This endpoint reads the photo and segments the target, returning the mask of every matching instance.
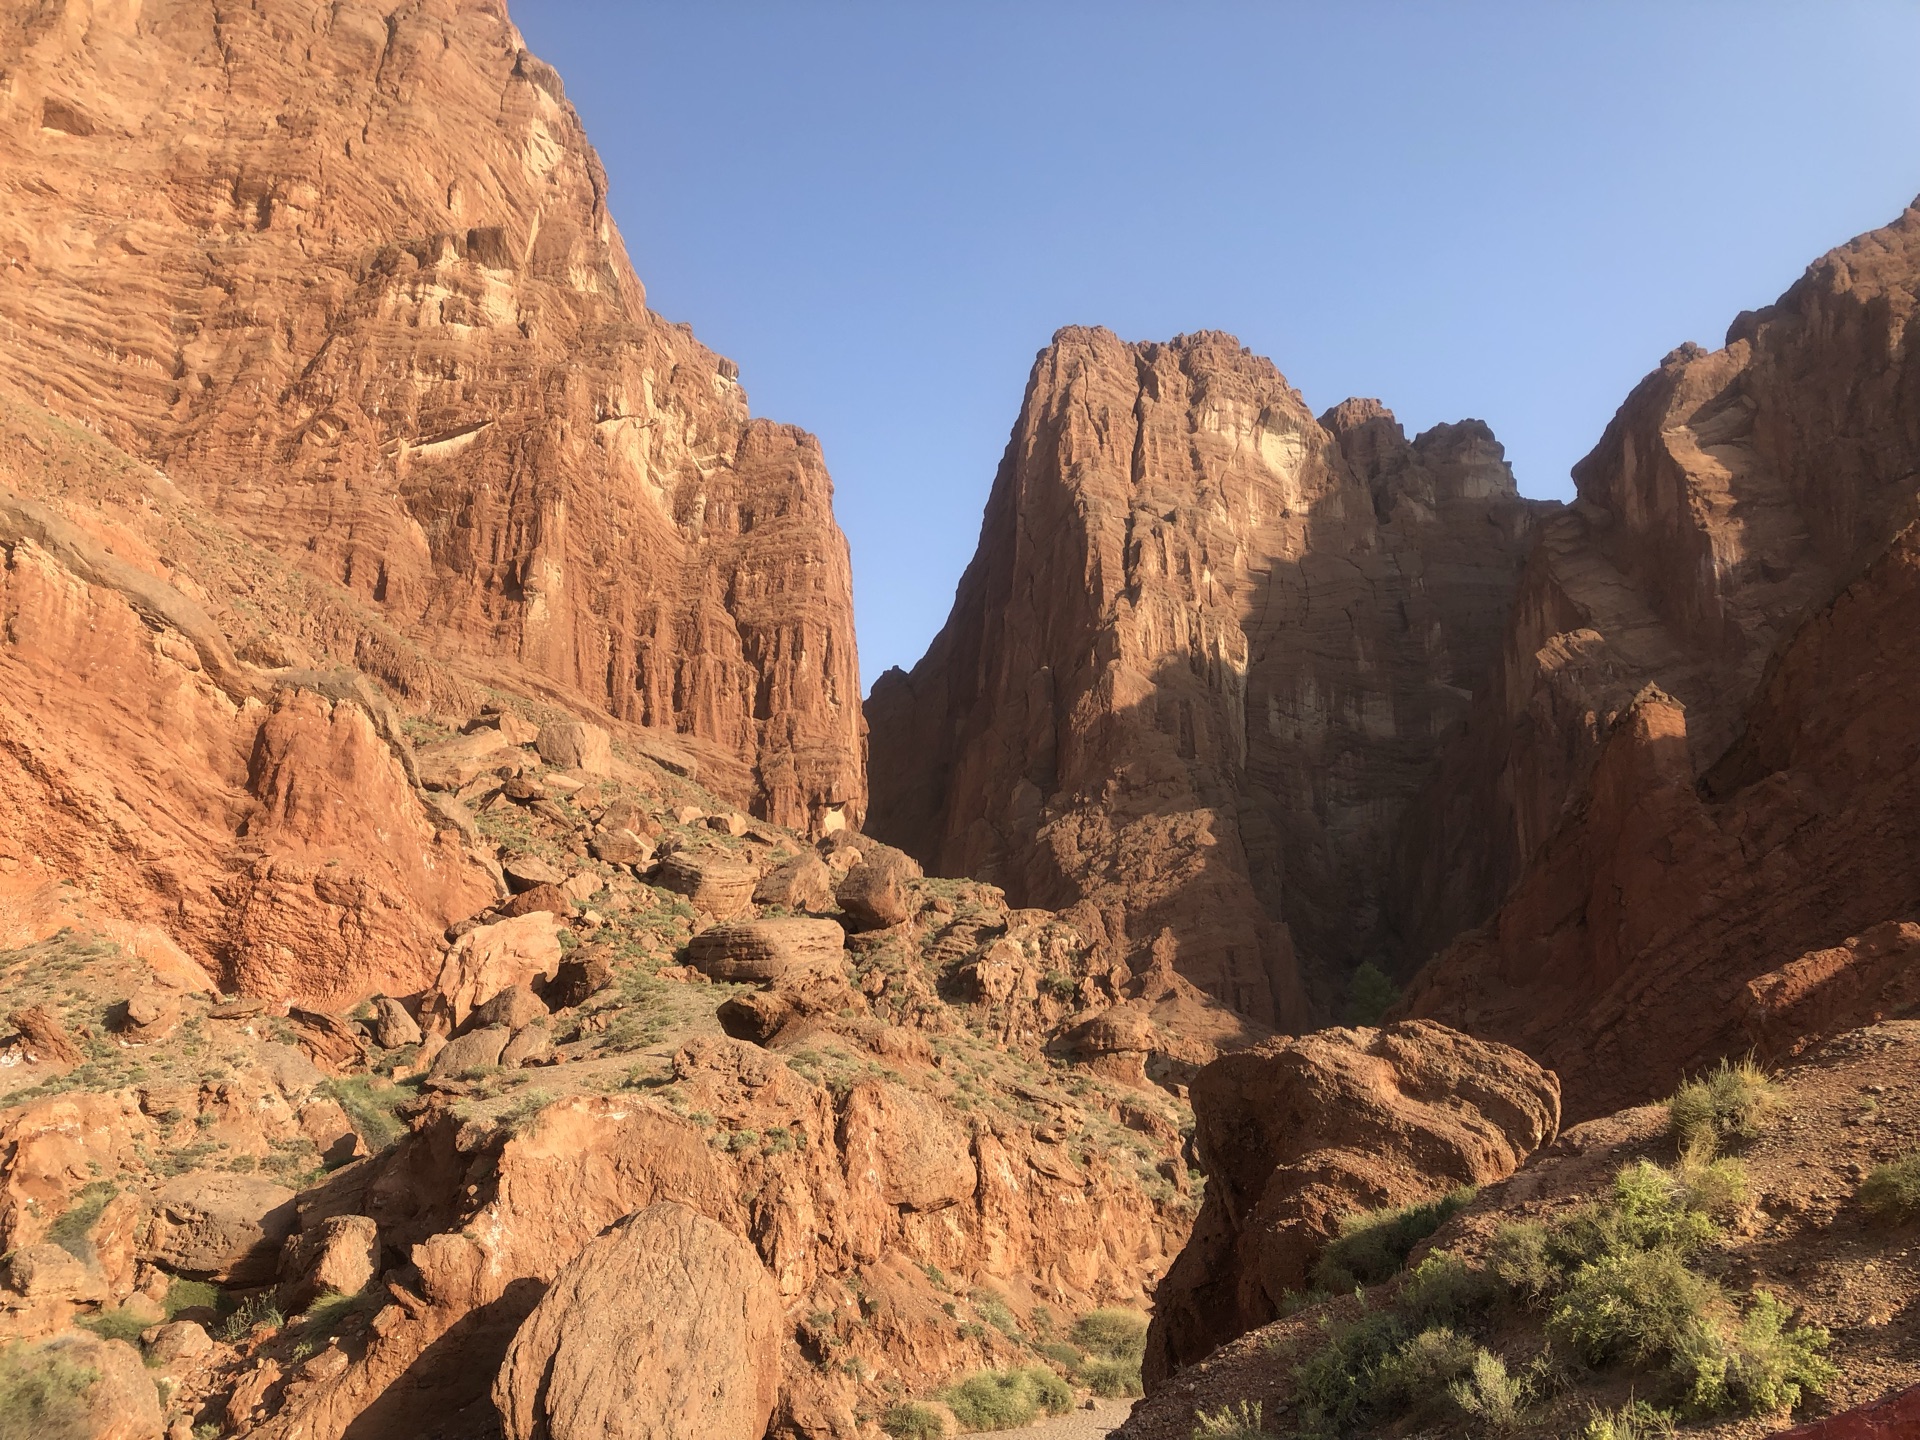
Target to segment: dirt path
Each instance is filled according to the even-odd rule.
[[[1006,1433],[1021,1440],[1102,1440],[1127,1419],[1133,1402],[1126,1400],[1094,1400],[1094,1409],[1078,1409],[1027,1428]]]

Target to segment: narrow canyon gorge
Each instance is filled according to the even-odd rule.
[[[1566,504],[1527,498],[1490,425],[1469,416],[1410,435],[1383,400],[1351,398],[1316,416],[1274,363],[1217,330],[1146,342],[1070,325],[1036,356],[950,615],[920,660],[861,693],[851,557],[819,442],[751,412],[740,368],[653,311],[608,210],[609,179],[560,80],[493,0],[0,0],[0,1434],[64,1440],[914,1440],[1034,1425],[1039,1438],[1894,1436],[1920,1408],[1920,660],[1920,206],[1822,256],[1776,301],[1665,357],[1602,426]]]

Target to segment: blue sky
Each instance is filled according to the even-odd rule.
[[[1736,312],[1769,302],[1824,250],[1894,217],[1920,190],[1920,3],[1368,3],[1304,5],[1112,0],[674,0],[513,0],[530,48],[557,67],[609,170],[612,207],[654,308],[738,362],[755,412],[819,434],[853,552],[862,672],[913,664],[945,618],[1035,353],[1061,324],[1104,324],[1131,340],[1223,328],[1274,360],[1317,412],[1351,394],[1380,396],[1413,432],[1444,419],[1485,418],[1504,442],[1526,494],[1566,497],[1568,476],[1634,382],[1680,341],[1717,345]]]

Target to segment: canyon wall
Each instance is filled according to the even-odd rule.
[[[1310,988],[1324,1006],[1355,965],[1398,959],[1388,911],[1393,834],[1443,741],[1465,721],[1476,682],[1495,658],[1510,593],[1541,505],[1520,499],[1498,443],[1479,421],[1439,426],[1411,442],[1375,401],[1348,401],[1317,421],[1274,365],[1218,332],[1132,345],[1101,329],[1063,329],[1039,357],[949,621],[911,674],[889,670],[870,696],[872,831],[943,873],[988,876],[1026,903],[1076,907],[1077,923],[1136,961],[1164,933],[1175,971],[1255,1019],[1292,1027],[1306,1022]]]
[[[798,430],[751,418],[735,367],[650,311],[606,209],[606,179],[553,70],[527,53],[503,8],[490,0],[134,6],[64,0],[0,14],[0,396],[91,431],[161,472],[211,525],[283,562],[277,576],[208,580],[207,606],[240,652],[270,663],[346,662],[377,676],[414,708],[460,714],[490,684],[605,713],[629,728],[687,736],[715,758],[704,779],[769,819],[806,828],[837,812],[856,824],[864,807],[864,748],[847,553],[817,442]],[[285,593],[307,579],[340,591],[309,607]],[[46,476],[42,496],[66,504],[59,476]]]
[[[1834,950],[1841,971],[1871,965],[1875,946],[1843,944],[1920,910],[1920,836],[1914,832],[1911,628],[1920,618],[1915,530],[1920,464],[1920,208],[1824,256],[1772,307],[1736,319],[1720,352],[1683,346],[1635,390],[1576,475],[1578,502],[1546,525],[1521,585],[1498,679],[1462,753],[1451,809],[1431,811],[1425,883],[1406,892],[1436,943],[1494,911],[1419,977],[1409,1009],[1522,1045],[1561,1073],[1576,1119],[1662,1091],[1684,1070],[1754,1042],[1799,983],[1778,975],[1808,953]],[[1875,986],[1859,983],[1856,1012],[1828,1018],[1862,1023],[1880,1013]],[[1508,857],[1511,892],[1475,888],[1501,872],[1488,847]]]

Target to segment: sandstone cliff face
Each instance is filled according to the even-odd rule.
[[[1577,502],[1544,524],[1516,596],[1496,675],[1468,740],[1455,748],[1403,842],[1405,928],[1418,959],[1487,917],[1579,801],[1610,729],[1646,684],[1656,684],[1687,712],[1687,765],[1702,775],[1733,743],[1778,645],[1861,571],[1915,515],[1920,448],[1920,347],[1914,340],[1920,301],[1920,208],[1822,257],[1775,305],[1739,316],[1719,352],[1682,345],[1630,394],[1593,452],[1576,467]]]
[[[1351,400],[1317,422],[1274,366],[1219,333],[1130,346],[1103,330],[1068,329],[1039,358],[949,622],[910,675],[889,671],[871,694],[873,831],[943,873],[990,877],[1026,904],[1079,905],[1079,922],[1135,961],[1165,932],[1178,973],[1255,1019],[1297,1026],[1307,1015],[1302,969],[1316,982],[1395,951],[1386,915],[1391,835],[1444,737],[1464,719],[1476,679],[1494,657],[1509,596],[1538,507],[1518,498],[1498,445],[1478,421],[1439,427],[1411,442],[1377,403]]]
[[[202,513],[296,571],[345,592],[314,608],[288,602],[287,584],[226,588],[208,575],[209,606],[238,649],[355,663],[421,706],[468,707],[474,679],[530,690],[707,742],[728,758],[709,779],[763,816],[804,827],[836,806],[857,823],[865,798],[849,565],[817,443],[799,431],[751,419],[733,367],[649,311],[605,208],[605,178],[553,71],[527,53],[501,6],[484,0],[131,7],[62,0],[0,15],[0,394],[46,409],[163,469]]]
[[[1908,522],[1920,492],[1920,208],[1826,256],[1772,308],[1736,320],[1724,351],[1678,350],[1634,392],[1594,453],[1576,471],[1582,498],[1547,526],[1521,586],[1498,686],[1460,773],[1490,762],[1477,810],[1465,781],[1451,814],[1477,823],[1503,857],[1491,862],[1466,829],[1425,846],[1429,880],[1462,856],[1468,865],[1425,893],[1427,933],[1442,938],[1501,898],[1471,891],[1513,869],[1515,886],[1483,929],[1464,936],[1418,980],[1410,1009],[1521,1045],[1563,1074],[1571,1115],[1586,1116],[1662,1091],[1685,1069],[1756,1041],[1781,1054],[1806,1038],[1898,1010],[1882,942],[1845,943],[1920,909],[1920,869],[1912,824],[1914,677],[1907,640],[1920,613],[1920,544]]]

